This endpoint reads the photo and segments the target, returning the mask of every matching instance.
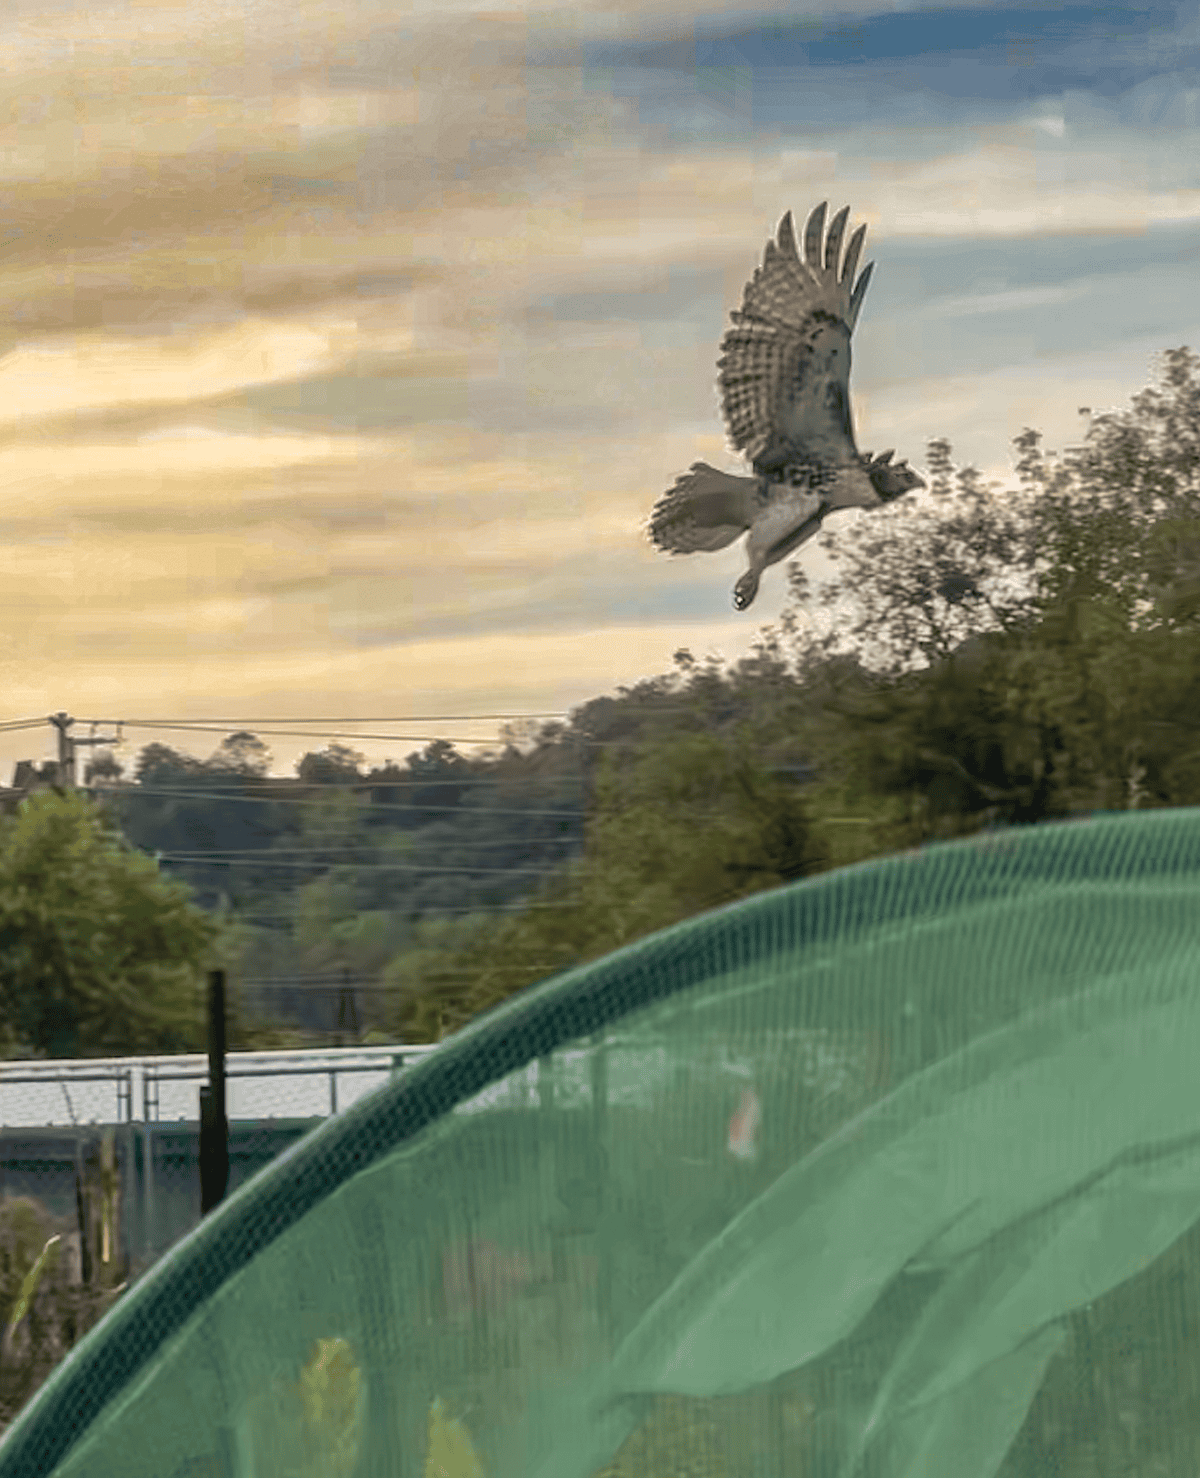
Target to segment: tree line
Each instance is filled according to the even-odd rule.
[[[467,758],[446,740],[369,772],[356,752],[336,743],[301,759],[295,781],[268,777],[269,751],[255,734],[233,734],[204,762],[155,743],[142,750],[131,778],[105,758],[88,767],[96,797],[40,791],[0,824],[0,1051],[53,1056],[203,1048],[202,972],[217,962],[231,972],[234,1047],[285,1045],[322,1039],[313,1013],[289,1025],[238,996],[237,980],[342,971],[371,984],[369,1022],[378,1039],[435,1040],[521,989],[698,912],[844,864],[996,826],[1021,826],[1093,811],[1200,804],[1200,359],[1185,347],[1165,354],[1158,379],[1123,410],[1091,416],[1084,443],[1055,455],[1030,428],[1014,439],[1014,485],[989,484],[942,439],[928,445],[929,492],[820,535],[838,573],[818,587],[793,564],[785,613],[738,664],[676,652],[672,671],[579,706],[566,722],[510,729],[499,752]]]

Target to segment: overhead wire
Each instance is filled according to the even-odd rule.
[[[253,731],[253,738],[290,737],[371,740],[377,742],[457,743],[493,745],[511,740],[502,734],[489,738],[464,736],[362,733],[356,726],[364,724],[458,723],[501,722],[512,724],[524,722],[569,719],[584,708],[598,702],[619,703],[620,696],[602,695],[568,710],[480,714],[420,714],[358,717],[349,716],[288,719],[266,718],[129,719],[125,718],[75,719],[75,723],[97,726],[108,725],[123,729],[143,729],[181,732],[234,734]],[[653,714],[696,711],[697,704],[654,704]],[[571,737],[577,742],[602,742],[560,733],[551,742]],[[27,721],[32,725],[46,724],[45,718]],[[333,725],[333,728],[316,728],[317,725]],[[299,723],[302,728],[282,727]]]
[[[491,874],[508,876],[517,873],[539,873],[543,875],[558,875],[562,869],[517,865],[498,867],[478,867],[474,866],[444,867],[416,864],[364,861],[353,863],[357,870],[412,872],[426,874]],[[313,866],[310,860],[275,859],[271,853],[240,856],[230,853],[188,853],[155,849],[154,855],[160,860],[190,864],[211,863],[223,866],[272,866],[302,868]]]
[[[236,978],[236,984],[241,988],[252,990],[283,989],[314,992],[321,991],[334,992],[351,989],[363,992],[394,992],[398,987],[370,976],[359,976],[344,980],[316,981],[290,977],[266,978],[251,980]],[[539,963],[503,965],[494,963],[488,966],[490,970],[507,970],[510,974],[536,970],[554,971],[563,968],[560,963]],[[478,972],[464,969],[446,970],[439,968],[437,972],[440,978],[474,978]]]
[[[209,717],[181,719],[146,718],[142,719],[112,718],[80,719],[75,721],[89,724],[134,727],[183,728],[201,726],[233,731],[246,730],[251,727],[296,722],[308,725],[327,724],[345,725],[378,723],[517,721],[531,719],[567,718],[596,702],[620,703],[620,696],[600,695],[570,709],[513,713],[439,714],[414,714],[374,716],[347,715],[332,717],[279,718],[275,717],[251,718]],[[661,705],[658,711],[685,711],[696,706],[691,704]],[[45,718],[30,721],[44,724]]]
[[[530,849],[554,846],[571,846],[580,844],[583,840],[582,835],[569,834],[553,836],[525,836],[508,839],[477,840],[442,837],[435,838],[439,850],[470,851],[491,849],[502,847],[513,849],[520,846]],[[339,850],[336,844],[343,838],[354,838],[361,834],[351,831],[332,833],[329,838],[314,841],[311,846],[221,849],[227,852],[238,852],[250,856],[277,856],[283,853],[320,856]],[[382,843],[368,839],[355,843],[348,843],[341,849],[371,852],[377,851]],[[396,832],[385,833],[386,838],[395,837]],[[418,835],[418,842],[425,840]],[[409,835],[401,831],[400,836]],[[155,850],[148,847],[142,850]]]
[[[183,727],[199,725],[219,726],[223,728],[245,729],[251,726],[294,721],[312,725],[318,724],[392,723],[425,722],[513,721],[522,719],[568,717],[573,710],[556,710],[527,713],[439,714],[369,716],[307,717],[297,720],[273,718],[202,718],[182,720],[154,719],[129,720],[105,719],[86,722],[122,724],[128,727]]]
[[[236,802],[283,805],[302,805],[306,801],[320,797],[277,795],[248,795],[243,792],[210,790],[201,788],[131,785],[83,785],[78,788],[97,798],[135,798],[153,795],[182,797],[196,801],[218,800]],[[457,812],[476,810],[482,815],[586,815],[587,811],[572,809],[538,810],[484,806],[477,808],[449,805],[372,801],[363,806],[363,815],[388,811],[422,811]],[[402,788],[406,786],[425,788],[440,785],[476,785],[508,783],[496,780],[466,781],[432,778],[428,780],[384,781],[372,786],[328,784],[324,787],[331,795],[369,788]],[[561,777],[527,777],[520,784],[536,784],[543,778],[547,784],[561,782]]]
[[[93,726],[108,724],[124,729],[142,729],[184,733],[219,733],[228,736],[240,732],[252,732],[255,739],[299,737],[397,743],[430,743],[445,742],[455,746],[462,744],[493,746],[512,742],[513,737],[500,734],[485,738],[439,734],[364,733],[357,728],[343,729],[343,725],[433,722],[493,722],[497,720],[513,723],[569,717],[566,711],[543,714],[493,715],[422,715],[364,718],[243,721],[221,720],[132,720],[125,719],[75,720]],[[337,728],[307,727],[315,724],[336,724]],[[301,728],[279,727],[294,722],[307,726]],[[549,742],[556,742],[564,736],[558,735]],[[590,742],[579,736],[577,742]]]
[[[472,906],[422,906],[418,911],[414,910],[412,916],[419,919],[432,915],[490,916],[509,912],[522,913],[532,910],[561,909],[578,908],[581,899],[553,903],[519,902],[508,904],[479,904]],[[231,922],[297,922],[299,917],[298,911],[264,912],[256,911],[244,913],[230,910],[228,917]],[[401,908],[393,910],[375,910],[375,912],[390,912],[404,915],[405,911]]]
[[[463,744],[495,746],[503,742],[502,737],[476,738],[457,736],[449,740],[446,735],[344,732],[321,730],[317,731],[289,729],[260,729],[255,738],[298,737],[325,739],[341,739],[393,743],[433,743],[444,740],[456,747]],[[207,732],[229,734],[226,726],[176,725],[125,725],[128,727],[166,728],[171,730],[196,733]]]
[[[172,721],[168,720],[76,720],[94,729],[107,723],[119,728],[165,729],[181,733],[231,733],[254,728],[258,739],[297,737],[399,743],[435,743],[494,747],[522,737],[502,734],[490,739],[440,735],[384,734],[341,731],[344,724],[502,721],[511,723],[568,718],[571,710],[513,714],[415,715],[363,718],[347,717],[299,720],[303,725],[330,724],[336,729],[278,728],[279,720],[240,719]],[[246,783],[275,787],[281,784],[304,784],[305,796],[249,795],[244,788],[217,791],[203,786],[89,785],[78,787],[90,795],[106,798],[173,796],[192,800],[274,804],[319,799],[322,787],[333,793],[454,785],[469,794],[486,786],[513,785],[509,777],[445,775],[386,777],[365,775],[350,784],[295,782],[290,777],[246,776]],[[299,990],[332,992],[350,989],[368,994],[388,993],[393,988],[366,976],[342,976],[329,979],[282,977],[247,979],[241,984],[255,991]],[[581,818],[589,814],[585,808],[462,807],[371,801],[363,813],[436,811],[445,815],[475,810],[482,815]],[[255,849],[227,849],[216,853],[156,852],[160,861],[189,864],[308,867],[311,863],[266,855]],[[562,869],[527,866],[441,868],[358,860],[355,868],[474,876],[484,874],[562,876]],[[578,907],[577,899],[550,903],[519,901],[507,904],[420,908],[415,917],[476,915],[485,917],[547,909],[563,910]],[[299,909],[275,913],[227,911],[234,921],[296,923]],[[0,721],[0,733],[44,728],[47,717]],[[508,973],[561,969],[561,964],[492,965]],[[526,776],[518,785],[562,785],[562,776]],[[598,748],[613,741],[568,734],[568,743]],[[311,848],[288,848],[288,853],[327,856],[332,848],[318,845]],[[525,838],[531,845],[577,842],[573,837]],[[695,705],[656,705],[654,713],[695,711]],[[473,979],[477,971],[438,971],[440,978]],[[513,845],[504,840],[477,843],[455,842],[455,847]]]
[[[252,804],[286,804],[321,798],[322,789],[334,794],[366,790],[425,789],[440,785],[464,787],[467,794],[486,785],[514,784],[507,777],[442,775],[395,777],[374,775],[346,784],[335,782],[295,782],[288,777],[246,776],[246,783],[274,788],[280,785],[303,785],[306,795],[247,794],[245,788],[216,790],[201,786],[171,786],[132,784],[84,785],[78,788],[95,797],[110,800],[156,796]],[[463,807],[458,799],[450,806],[425,803],[368,802],[363,813],[433,811],[459,819],[464,810],[478,810],[481,815],[582,818],[590,814],[587,808]],[[95,726],[108,723],[122,727],[167,728],[181,732],[230,732],[280,721],[250,718],[198,720],[139,719],[78,720]],[[426,721],[529,720],[567,717],[574,709],[518,713],[388,716],[384,717],[304,719],[302,723],[380,723]],[[277,850],[227,849],[220,852],[159,851],[162,860],[193,863],[210,861],[224,866],[239,863],[285,865]],[[295,736],[419,740],[424,736],[351,734],[339,736],[330,731],[269,729],[261,737]],[[358,865],[395,870],[433,871],[425,867],[370,861]],[[562,784],[562,776],[521,777],[519,785]],[[319,843],[310,848],[284,848],[292,854],[327,855],[332,848]],[[532,845],[576,841],[571,837],[525,838]],[[503,839],[492,842],[454,842],[454,846],[511,846]],[[694,710],[694,705],[657,705],[655,712]],[[505,873],[540,870],[516,866],[490,870]],[[33,727],[46,722],[45,718],[19,721],[21,726]],[[456,740],[451,742],[484,743],[492,741]],[[443,872],[463,872],[463,868],[441,869]],[[581,740],[596,745],[612,741]],[[490,869],[470,868],[475,873]]]

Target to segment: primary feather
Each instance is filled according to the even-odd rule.
[[[850,341],[873,269],[871,263],[854,279],[867,228],[859,226],[841,256],[849,208],[840,210],[825,233],[825,202],[808,217],[801,258],[790,211],[782,218],[775,241],[767,243],[762,264],[744,290],[743,301],[722,341],[717,375],[730,442],[752,462],[756,478],[737,477],[696,462],[657,503],[650,517],[649,535],[657,547],[671,553],[711,552],[725,547],[746,531],[750,568],[735,588],[735,606],[744,610],[754,598],[762,570],[814,536],[827,512],[852,506],[875,507],[925,483],[902,462],[891,466],[891,451],[876,460],[861,454],[856,447],[849,395]]]

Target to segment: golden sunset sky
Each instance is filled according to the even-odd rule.
[[[677,647],[737,659],[788,602],[784,566],[772,568],[748,614],[730,606],[742,550],[671,560],[651,550],[643,526],[654,499],[696,458],[745,472],[725,441],[714,384],[718,339],[783,211],[849,204],[877,267],[857,330],[852,386],[860,447],[923,460],[928,438],[948,435],[958,458],[1011,481],[1010,440],[1032,425],[1056,448],[1081,439],[1080,406],[1121,407],[1151,379],[1159,350],[1200,341],[1200,24],[1192,7],[780,8],[547,1],[524,5],[246,0],[77,6],[12,0],[0,21],[3,197],[0,203],[0,723],[66,710],[80,718],[245,721],[556,712],[668,669]],[[0,730],[0,783],[17,760],[54,754],[52,729]],[[205,756],[220,739],[128,728],[122,760],[155,738]],[[396,735],[493,738],[496,722],[390,725]],[[272,740],[277,774],[317,741]],[[416,744],[362,743],[372,763]],[[818,576],[832,567],[813,542],[800,558]]]

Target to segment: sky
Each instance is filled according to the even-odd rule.
[[[546,0],[478,7],[449,0],[211,0],[68,5],[58,0],[6,0],[0,37],[0,771],[56,753],[47,713],[126,721],[122,761],[153,740],[207,756],[226,725],[362,733],[369,762],[401,757],[432,737],[495,740],[495,714],[554,713],[668,670],[679,647],[736,661],[787,605],[785,567],[772,568],[748,613],[731,608],[742,548],[675,559],[654,552],[643,530],[652,503],[694,459],[746,472],[726,441],[714,381],[719,339],[783,212],[849,205],[876,268],[856,331],[851,386],[860,447],[923,461],[929,438],[948,436],[957,459],[1011,482],[1011,440],[1030,425],[1058,449],[1082,439],[1079,407],[1120,408],[1153,378],[1160,351],[1200,340],[1200,5],[735,6],[699,0]],[[318,738],[271,739],[280,775]],[[833,570],[814,540],[799,559],[817,579]],[[150,726],[202,721],[206,734]]]

